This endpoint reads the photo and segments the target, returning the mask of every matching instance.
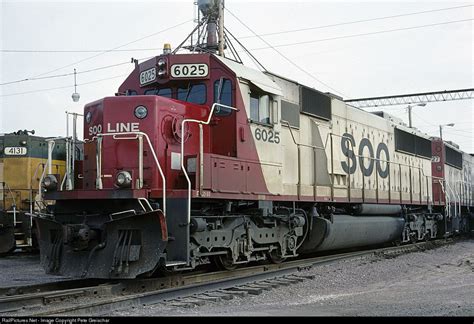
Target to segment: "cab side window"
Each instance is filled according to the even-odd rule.
[[[257,122],[257,123],[270,124],[270,106],[271,100],[270,96],[253,90],[251,90],[250,97],[250,117],[251,121]]]
[[[228,106],[232,106],[232,85],[231,80],[227,79],[219,79],[214,82],[214,103],[220,103]],[[228,108],[216,106],[215,115],[220,116],[226,116],[231,114],[232,110]]]

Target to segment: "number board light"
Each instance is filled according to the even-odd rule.
[[[27,148],[25,147],[5,147],[4,150],[4,154],[10,156],[22,156],[27,154]]]
[[[156,67],[154,67],[149,69],[148,69],[140,73],[139,80],[141,86],[155,81],[157,78],[157,74]]]
[[[207,64],[203,63],[197,63],[193,64],[175,64],[171,66],[171,76],[174,78],[206,78],[209,74],[209,68]]]

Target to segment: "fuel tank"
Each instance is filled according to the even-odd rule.
[[[333,215],[331,220],[320,217],[313,217],[312,221],[312,225],[305,241],[298,252],[301,253],[308,253],[318,251],[323,251],[374,245],[394,241],[401,238],[402,231],[405,223],[404,219],[399,217],[375,216],[366,217],[362,216],[338,215]]]
[[[357,215],[373,215],[377,216],[388,215],[396,215],[401,213],[402,209],[401,205],[375,204],[361,204],[359,205],[355,205],[351,206],[352,214]]]

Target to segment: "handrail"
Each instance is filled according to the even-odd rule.
[[[118,140],[123,139],[139,139],[141,136],[146,138],[147,142],[152,154],[159,171],[162,179],[163,197],[163,213],[166,218],[166,179],[154,149],[148,135],[143,132],[122,132],[118,133],[100,133],[93,137],[92,140],[96,139],[101,143],[97,146],[101,146],[102,137],[107,136],[112,136],[113,138]],[[98,166],[97,172],[99,176],[101,173],[101,160],[102,158],[100,154],[100,162],[99,160],[99,156],[97,156]],[[136,137],[131,137],[120,138],[121,135],[135,135]],[[143,170],[143,165],[139,165],[139,170],[140,168]],[[98,153],[100,153],[101,153],[101,149],[98,149]],[[139,174],[143,174],[143,171],[142,172]],[[142,178],[140,184],[143,180]],[[143,151],[140,152],[143,154]]]
[[[318,146],[299,143],[296,140],[291,126],[288,121],[281,120],[282,125],[286,125],[288,127],[291,136],[294,143],[297,147],[298,153],[298,173],[297,194],[300,199],[301,193],[301,153],[300,146],[311,148],[313,149],[313,155],[315,166],[316,168],[316,149],[325,151],[328,139],[331,133],[326,136],[325,146]],[[317,173],[315,169],[313,172],[313,182],[314,180],[313,194],[315,198],[317,194]],[[334,188],[333,181],[333,177],[330,178],[331,184],[331,188]],[[351,144],[352,146],[352,141]]]
[[[445,180],[446,188],[450,191],[454,198],[454,209],[455,213],[454,214],[454,218],[457,218],[458,214],[457,206],[457,202],[456,198],[457,198],[455,193],[449,184],[449,182]],[[448,200],[451,202],[451,199]],[[447,194],[446,196],[448,196]]]
[[[48,154],[47,163],[49,175],[51,173],[52,169],[52,153],[54,149],[55,145],[55,139],[49,139],[47,140],[48,144]],[[42,197],[42,192],[41,188],[42,186],[42,182],[46,173],[46,164],[45,167],[43,169],[42,175],[41,175],[38,186],[39,186],[38,189]]]
[[[300,146],[309,147],[309,148],[325,150],[325,147],[321,146],[317,146],[300,143],[296,142],[292,129],[289,123],[290,122],[288,122],[284,120],[279,121],[283,124],[286,124],[286,127],[287,125],[290,132],[292,139],[295,145]]]
[[[14,226],[16,223],[16,200],[10,187],[7,182],[3,182],[4,187],[6,186],[10,194],[11,198],[13,202],[12,209],[13,207],[13,214]]]
[[[354,150],[354,146],[353,146],[351,141],[348,141],[353,149],[353,156],[356,158],[360,158],[365,159],[387,163],[389,165],[397,165],[400,167],[408,167],[409,169],[418,170],[421,174],[424,179],[428,179],[435,180],[435,179],[443,181],[443,178],[425,174],[425,170],[421,167],[399,162],[391,161],[383,159],[356,154]],[[280,120],[282,124],[288,127],[291,136],[294,143],[298,147],[302,146],[305,147],[312,148],[313,150],[317,149],[326,150],[328,138],[335,136],[336,137],[345,138],[349,139],[349,137],[329,132],[326,138],[325,144],[323,147],[299,143],[296,140],[291,127],[290,126],[289,122],[284,120]],[[351,187],[349,181],[348,188],[351,189],[357,189]],[[420,196],[423,189],[420,186]],[[333,183],[330,185],[334,186],[333,181],[330,181]],[[430,194],[427,192],[428,198]],[[401,189],[396,192],[401,192]],[[388,189],[391,191],[391,188]]]
[[[462,192],[458,192],[457,187],[455,187],[459,198],[460,198],[460,202],[461,204],[463,199],[464,200],[466,201],[466,204],[470,204],[472,199],[471,198],[469,195],[470,191],[472,191],[472,187],[474,187],[474,184],[468,182],[463,180],[456,180],[455,183],[461,183],[464,194]],[[461,194],[463,194],[462,198],[461,195]]]
[[[44,171],[46,168],[46,163],[39,162],[36,167],[34,174],[30,181],[30,189],[26,189],[30,191],[30,213],[33,213],[33,199],[34,201],[33,192],[33,179],[35,179],[38,173],[38,171],[41,165],[43,168],[42,178],[44,175]],[[42,198],[41,185],[42,179],[39,179],[39,189],[38,193],[39,193],[41,200]],[[60,164],[55,163],[51,163],[51,167],[54,166],[56,167],[56,170],[59,170]]]
[[[184,174],[188,184],[188,191],[187,214],[187,225],[189,225],[191,221],[191,181],[184,165],[184,144],[185,140],[184,133],[185,128],[184,127],[185,123],[195,123],[203,125],[207,125],[210,123],[215,107],[217,106],[233,110],[238,111],[238,109],[233,107],[218,103],[214,103],[211,108],[207,121],[198,120],[194,119],[186,119],[182,120],[181,125],[181,168]]]
[[[445,232],[444,236],[447,237],[448,233],[448,229],[447,222],[448,216],[450,219],[450,210],[451,208],[449,195],[447,194],[443,184],[444,180],[443,181],[439,181],[441,187],[444,194],[445,200],[445,218],[444,216],[445,224]]]

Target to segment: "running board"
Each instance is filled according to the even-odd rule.
[[[187,263],[183,261],[168,261],[170,262],[166,262],[166,267],[178,266],[182,265],[186,265]]]

